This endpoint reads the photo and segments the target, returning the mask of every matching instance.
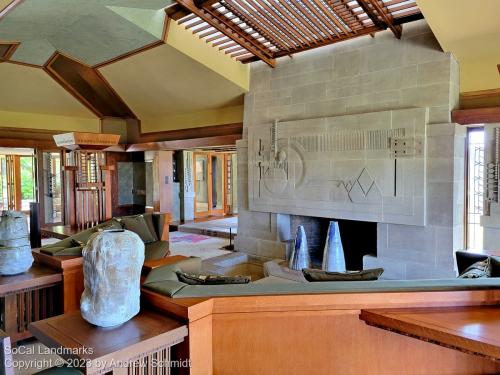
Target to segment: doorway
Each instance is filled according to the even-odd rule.
[[[30,207],[30,203],[36,201],[36,173],[34,149],[12,148],[0,148],[0,210],[12,210],[21,211],[28,214]]]
[[[218,152],[194,152],[193,156],[194,160],[194,184],[195,198],[194,202],[195,218],[211,216],[222,216],[227,213],[227,194],[231,189],[228,176],[230,169],[228,166],[231,154]]]

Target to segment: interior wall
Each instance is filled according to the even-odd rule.
[[[284,258],[285,247],[280,215],[250,211],[248,204],[248,128],[277,120],[286,121],[420,107],[428,109],[426,178],[427,182],[427,226],[378,224],[378,256],[368,260],[364,268],[384,264],[386,278],[412,278],[453,276],[453,250],[463,246],[463,200],[465,131],[451,122],[451,110],[458,106],[459,94],[459,66],[451,54],[443,52],[425,21],[420,21],[404,25],[402,40],[396,39],[390,31],[378,33],[375,38],[365,37],[299,54],[292,59],[280,59],[274,70],[261,63],[252,64],[250,91],[245,97],[244,138],[238,142],[238,171],[239,225],[235,248],[255,255],[273,258]]]

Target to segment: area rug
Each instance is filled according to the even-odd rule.
[[[224,238],[207,236],[203,235],[178,231],[174,232],[170,232],[170,245],[171,255],[197,256],[203,259],[208,259],[230,253],[230,251],[222,250],[220,249],[229,244],[229,240]]]

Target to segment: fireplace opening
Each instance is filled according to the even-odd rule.
[[[290,215],[290,225],[291,233],[294,239],[298,225],[303,225],[305,229],[313,268],[321,268],[324,248],[326,241],[327,233],[330,221],[338,221],[341,238],[346,262],[346,268],[349,270],[361,270],[363,267],[363,255],[377,255],[377,223],[373,222],[367,222],[314,217],[306,216]]]

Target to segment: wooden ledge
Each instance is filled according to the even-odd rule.
[[[424,341],[433,343],[463,352],[487,357],[494,360],[500,360],[500,313],[500,306],[477,307],[434,308],[416,309],[397,309],[361,310],[360,319],[373,326],[405,335]]]

